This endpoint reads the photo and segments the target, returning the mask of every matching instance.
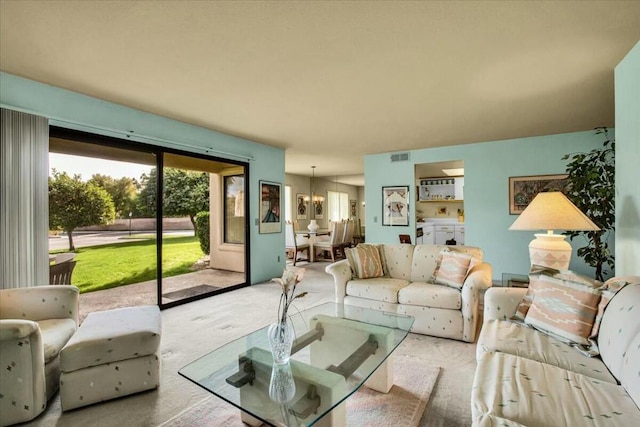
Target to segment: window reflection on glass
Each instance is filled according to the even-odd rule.
[[[244,243],[245,206],[244,199],[244,175],[224,176],[225,211],[224,226],[224,239],[225,243]]]

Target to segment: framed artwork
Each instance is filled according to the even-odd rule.
[[[313,202],[314,210],[314,219],[323,219],[324,215],[323,216],[324,210],[324,200],[325,199],[322,198],[318,199]]]
[[[308,218],[309,204],[309,196],[306,194],[296,194],[296,218],[299,220],[305,220]]]
[[[259,212],[260,216],[259,229],[259,233],[263,234],[268,233],[278,233],[282,231],[282,224],[280,212],[281,200],[281,184],[267,181],[260,181],[260,208]]]
[[[515,177],[509,177],[509,214],[514,215],[521,214],[524,210],[539,192],[556,191],[561,191],[566,194],[568,187],[567,174],[560,174],[556,175],[523,176]]]
[[[392,187],[382,187],[382,198],[383,202],[382,223],[383,226],[409,226],[409,186],[394,186]]]
[[[353,218],[357,217],[357,201],[355,200],[350,200],[350,214],[351,218]]]

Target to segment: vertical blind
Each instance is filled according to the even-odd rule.
[[[49,128],[47,118],[6,109],[1,109],[0,173],[0,249],[0,287],[5,288],[27,287],[47,284],[49,280],[48,239],[48,162]]]

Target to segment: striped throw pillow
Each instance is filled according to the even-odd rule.
[[[472,257],[466,254],[445,250],[441,252],[441,260],[434,273],[435,283],[445,285],[459,289],[461,289],[470,267],[472,261]]]
[[[531,304],[524,320],[526,324],[530,325],[541,331],[549,333],[566,342],[586,345],[590,344],[588,339],[591,334],[601,296],[602,283],[576,274],[570,271],[561,271],[550,269],[546,269],[539,272],[530,274],[530,280],[529,289],[532,294]]]
[[[368,244],[360,244],[354,248],[349,248],[345,250],[347,259],[350,265],[352,272],[360,279],[364,279],[381,277],[384,275],[383,266],[378,248],[377,246]]]

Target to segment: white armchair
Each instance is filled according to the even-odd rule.
[[[41,286],[0,290],[0,364],[2,371],[0,378],[0,427],[31,420],[41,413],[46,407],[47,402],[58,389],[60,372],[58,356],[60,351],[78,328],[78,289],[74,286],[59,285],[53,286]]]

